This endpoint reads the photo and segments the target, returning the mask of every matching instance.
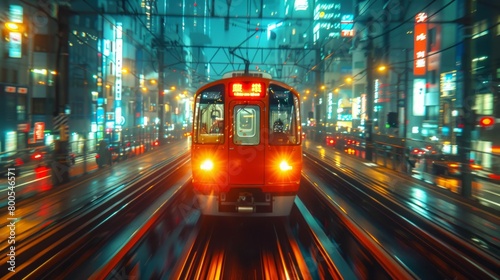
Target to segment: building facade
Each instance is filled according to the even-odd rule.
[[[445,153],[457,153],[465,119],[464,111],[472,110],[475,114],[468,119],[472,122],[473,130],[471,138],[473,152],[471,156],[474,160],[484,163],[485,167],[490,167],[500,144],[498,137],[493,137],[500,127],[494,124],[485,128],[479,125],[480,117],[491,117],[495,124],[498,118],[499,90],[498,86],[500,66],[496,49],[499,45],[499,26],[500,18],[493,10],[493,1],[473,2],[471,57],[464,57],[464,28],[462,19],[465,13],[465,0],[451,2],[441,1],[407,2],[390,0],[383,3],[378,7],[374,7],[370,1],[357,1],[355,18],[357,38],[353,42],[353,60],[354,76],[365,77],[367,52],[371,50],[373,57],[373,93],[367,93],[367,79],[356,79],[353,87],[354,95],[363,98],[374,98],[374,107],[361,110],[373,110],[374,132],[433,143]],[[462,66],[466,58],[472,63],[472,91],[464,98],[464,78],[469,78],[463,71]],[[391,112],[397,113],[398,119],[397,125],[390,126],[387,118]],[[387,72],[377,72],[378,65],[386,65]],[[361,127],[364,120],[361,116]]]
[[[32,113],[33,109],[32,99],[41,96],[50,96],[52,92],[54,83],[54,65],[48,65],[49,55],[39,55],[33,51],[40,46],[40,39],[35,35],[49,30],[53,27],[49,18],[52,6],[43,7],[43,13],[18,1],[1,1],[0,6],[0,20],[2,35],[0,42],[0,89],[2,104],[0,111],[0,117],[3,121],[0,127],[0,152],[26,148],[28,144],[37,141],[43,141],[43,137],[35,139],[33,133],[33,124],[39,121]],[[38,102],[35,112],[45,113],[47,108],[41,108]],[[48,107],[48,102],[42,105]]]

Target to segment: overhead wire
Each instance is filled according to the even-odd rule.
[[[104,13],[97,8],[92,5],[92,4],[87,1],[89,0],[84,0],[82,1],[86,4],[98,14],[105,20],[113,26],[116,27],[118,26],[111,20],[106,17]],[[133,37],[126,33],[128,32],[123,32],[123,34],[129,38],[131,42],[133,42],[137,44],[138,45],[143,45]],[[153,37],[156,38],[155,34],[150,30],[146,28]],[[145,48],[151,56],[154,57],[155,55],[150,52]]]
[[[427,54],[426,57],[427,58],[438,54],[454,48],[461,44],[462,44],[462,42],[458,42],[448,47],[441,49],[438,51]],[[452,4],[455,0],[451,0],[451,1],[446,4],[446,5],[439,9],[431,15],[427,17],[430,18],[434,16],[445,9],[447,7]],[[407,60],[409,61],[396,62],[389,64],[388,63],[389,67],[394,66],[400,64],[406,64],[410,62],[414,62],[416,60],[414,59]],[[415,18],[418,14],[418,12],[415,16],[406,20],[401,24],[400,23],[397,27],[387,31],[384,33],[388,33],[395,30],[400,27],[406,22]],[[352,77],[353,79],[359,75],[363,74],[365,74],[357,79],[359,80],[366,76],[366,71],[362,71]],[[500,25],[500,21],[499,23],[493,25],[486,29],[488,30]],[[380,34],[375,37],[372,38],[380,38],[378,37],[384,36],[384,34]],[[426,7],[430,6],[428,4]],[[424,10],[425,8],[421,9]]]
[[[347,44],[351,43],[353,39],[348,39],[350,40],[345,41],[334,51],[328,55],[322,60],[318,63],[309,69],[308,73],[312,71],[310,70],[317,67],[322,63],[323,63],[333,57],[331,54],[336,52]],[[410,17],[394,27],[384,32],[373,37],[373,39],[378,38],[387,34],[399,28],[405,24],[413,20],[418,13],[414,16]],[[94,7],[86,0],[84,1],[87,5],[96,11],[104,19],[108,22],[115,26],[113,22],[107,18],[103,12],[98,9]],[[151,35],[155,38],[157,38],[155,34],[149,29],[147,27],[140,17],[136,17]],[[429,17],[429,18],[435,15],[443,10],[454,2],[456,0],[452,0]],[[371,5],[367,8],[364,9],[367,10],[375,4],[379,0],[370,0],[371,3],[365,5]],[[433,0],[426,5],[420,10],[424,10],[437,1]],[[133,42],[142,45],[141,43],[136,40],[132,37],[130,37]],[[369,26],[365,26],[358,34],[362,33]],[[433,55],[448,49],[447,48],[435,53],[427,55],[429,56]],[[24,0],[20,0],[20,1],[29,5],[31,4]],[[149,50],[145,48],[150,55],[154,56]],[[133,8],[129,1],[127,0],[127,4]],[[179,61],[182,61],[182,57],[178,57]],[[378,19],[383,16],[383,14],[377,18]],[[310,28],[313,24],[311,21]],[[486,1],[478,1],[484,3]],[[181,47],[184,45],[182,43]],[[127,36],[126,32],[124,32]],[[452,46],[453,47],[457,45]]]
[[[425,58],[428,58],[439,54],[452,49],[464,43],[461,41],[459,41],[454,44],[431,53],[426,54]],[[400,61],[389,64],[389,66],[394,66],[407,63],[408,62],[413,62],[417,59],[414,58],[407,61]],[[500,21],[496,23],[491,25],[483,30],[484,31],[489,31],[496,27],[500,25]],[[435,13],[431,16],[433,16],[437,13]],[[454,0],[452,0],[453,3]]]
[[[399,28],[405,24],[415,19],[415,17],[421,12],[419,12],[410,17],[403,21],[395,27],[384,32],[374,37],[371,38],[373,39],[378,38],[388,34],[393,31]],[[309,73],[315,69],[316,67],[320,67],[321,64],[325,62],[325,59],[329,59],[333,56],[329,55],[326,55],[325,58],[312,67],[307,73]],[[352,40],[356,37],[354,37],[350,39],[345,41],[334,51],[331,53],[335,53],[347,44],[352,43]],[[423,7],[424,8],[419,9],[420,11],[426,9],[436,2],[438,0],[433,0]],[[371,26],[367,25],[362,29],[360,30],[355,34],[363,34],[363,32]],[[376,19],[380,19],[384,15],[382,12],[381,15]],[[451,0],[451,2],[452,2],[456,0]],[[354,21],[356,22],[356,18]]]
[[[394,31],[399,28],[403,26],[404,24],[409,23],[415,19],[415,17],[421,12],[417,12],[414,16],[410,17],[394,27],[376,36],[372,37],[372,39],[380,38],[381,37],[385,35],[390,34],[390,32]],[[454,0],[452,0],[449,2],[432,15],[433,16],[435,15],[454,2],[456,1]],[[434,0],[430,2],[426,6],[419,10],[422,11],[426,9],[432,5],[437,0]],[[428,16],[429,19],[432,16]]]

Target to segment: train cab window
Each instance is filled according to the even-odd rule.
[[[259,128],[260,120],[260,110],[259,106],[253,105],[237,105],[234,109],[234,122],[235,120],[234,128],[235,132],[234,139],[234,144],[245,145],[258,145],[260,142],[260,126]]]
[[[299,102],[298,97],[289,90],[280,86],[271,84],[269,87],[269,144],[274,145],[283,145],[300,144],[300,127]]]
[[[220,119],[213,119],[211,127],[209,132],[212,134],[219,134],[223,133],[223,121]]]
[[[283,121],[279,118],[273,123],[272,132],[270,135],[270,139],[271,143],[276,144],[289,144],[289,136],[284,130],[284,125]]]
[[[220,84],[209,88],[197,95],[195,102],[195,114],[194,118],[195,124],[194,123],[195,132],[193,136],[193,142],[201,144],[219,144],[224,142],[224,85]]]

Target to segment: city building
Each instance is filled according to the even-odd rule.
[[[0,127],[0,152],[26,148],[28,144],[43,140],[44,132],[36,140],[33,133],[33,124],[40,121],[30,112],[45,113],[46,107],[41,110],[40,103],[35,103],[36,107],[32,107],[32,100],[40,101],[40,96],[47,97],[53,92],[54,78],[54,64],[47,63],[51,58],[47,55],[38,55],[37,48],[39,41],[35,34],[50,30],[52,26],[49,17],[51,11],[50,6],[44,7],[44,13],[25,5],[20,1],[1,1],[0,6],[0,28],[2,32],[2,37],[0,41],[0,88],[1,100],[0,117],[3,121]],[[42,105],[46,106],[49,102],[45,103],[45,98]]]
[[[500,128],[497,124],[498,114],[499,82],[499,68],[498,55],[493,47],[499,40],[500,33],[498,27],[500,19],[493,9],[493,1],[474,2],[472,18],[471,56],[465,56],[463,17],[465,13],[465,1],[431,1],[415,2],[387,1],[378,5],[371,1],[357,1],[354,21],[356,37],[353,41],[354,96],[361,99],[361,114],[359,127],[364,128],[363,123],[367,118],[367,110],[373,110],[373,133],[411,139],[433,144],[442,152],[455,154],[459,152],[460,139],[464,126],[464,122],[471,122],[473,131],[470,137],[472,153],[471,159],[480,162],[488,168],[495,164],[493,159],[500,146],[500,139],[494,136]],[[472,64],[472,75],[465,75],[462,68],[467,58]],[[471,79],[471,91],[464,97],[464,79]],[[372,71],[372,85],[368,88],[366,71]],[[367,65],[367,55],[370,51],[373,58],[371,66]],[[486,116],[489,125],[481,127],[480,120]],[[373,109],[366,105],[369,98],[373,98]],[[389,116],[398,118],[397,122],[389,121]],[[383,65],[386,70],[379,73],[378,68]],[[468,111],[473,111],[472,115],[464,115]],[[374,92],[367,92],[370,87]]]

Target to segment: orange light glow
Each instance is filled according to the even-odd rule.
[[[23,26],[19,24],[12,22],[6,22],[4,26],[10,31],[13,32],[18,32],[22,31],[23,27],[22,29]]]
[[[482,170],[482,166],[477,164],[471,164],[470,167],[475,170]]]
[[[496,154],[500,154],[500,146],[492,146],[491,151],[492,153]]]

